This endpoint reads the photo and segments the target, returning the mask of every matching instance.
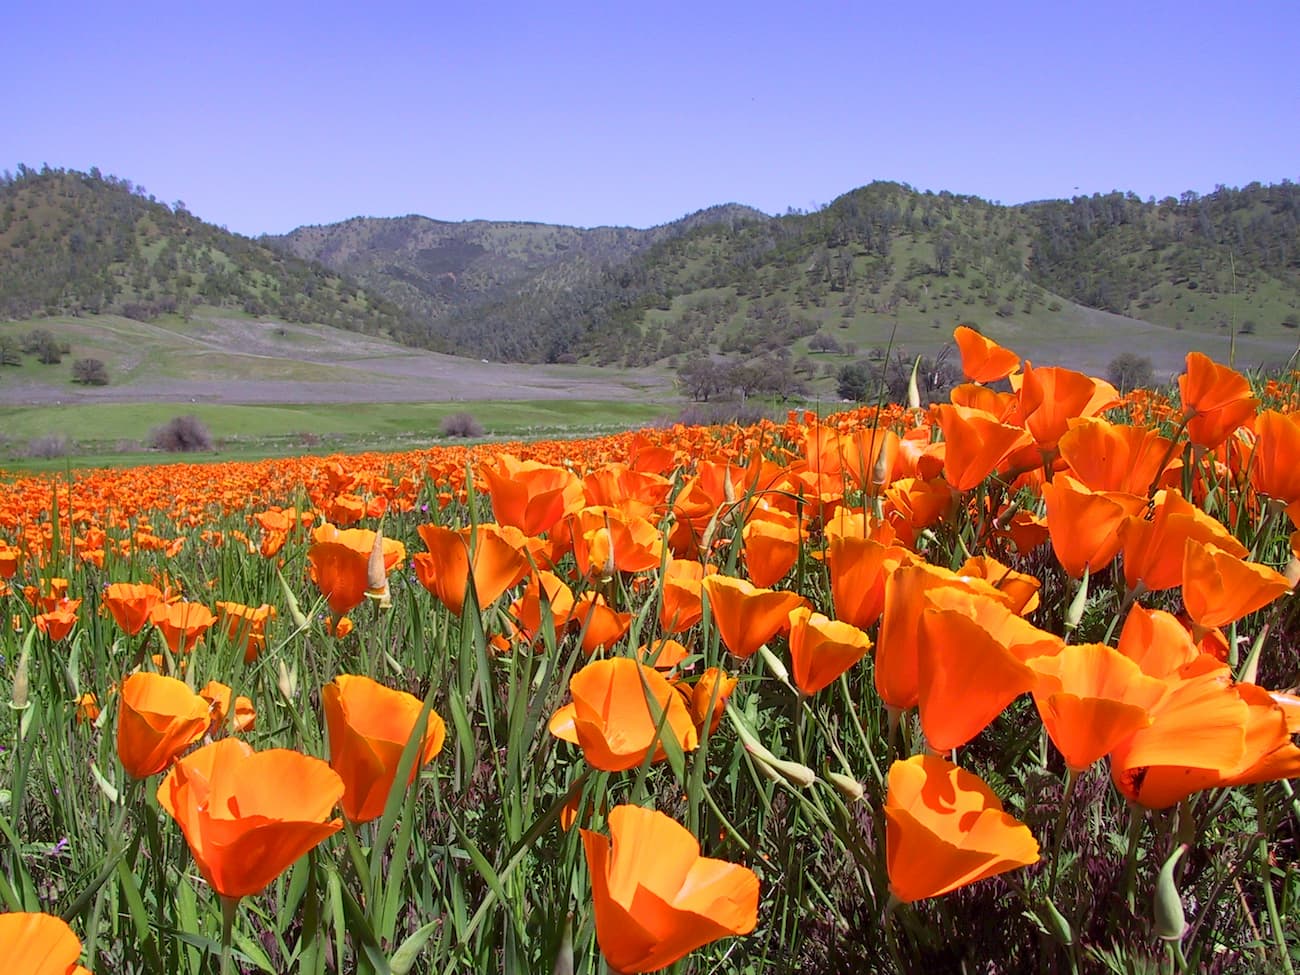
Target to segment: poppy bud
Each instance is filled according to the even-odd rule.
[[[297,684],[296,666],[295,672],[291,674],[284,661],[280,659],[279,663],[278,688],[281,694],[287,702],[293,701],[296,696]]]
[[[789,672],[785,665],[764,643],[758,649],[758,653],[772,674],[785,685],[790,686]]]
[[[1160,939],[1167,941],[1180,941],[1185,933],[1187,927],[1183,905],[1174,878],[1174,871],[1178,861],[1187,849],[1187,844],[1180,844],[1163,864],[1157,880],[1154,907],[1154,924],[1155,932]]]
[[[22,649],[12,687],[11,700],[11,708],[18,711],[24,711],[29,706],[29,652],[35,630],[31,630],[28,635]]]
[[[1085,565],[1083,574],[1078,587],[1067,609],[1064,622],[1065,631],[1072,633],[1080,625],[1087,603],[1089,574],[1088,567]]]
[[[286,603],[290,617],[298,631],[309,629],[310,622],[301,609],[298,600],[277,567],[276,571]]]
[[[1068,920],[1064,917],[1049,897],[1044,904],[1039,920],[1044,923],[1049,933],[1062,945],[1069,946],[1075,943],[1072,928]]]
[[[834,772],[827,772],[826,777],[847,800],[855,803],[863,798],[865,790],[861,783],[856,779],[850,776]]]
[[[919,409],[921,405],[918,382],[918,374],[920,362],[920,356],[918,356],[914,363],[909,379],[907,394],[908,406],[912,409]]]

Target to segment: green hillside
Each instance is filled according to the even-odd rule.
[[[477,331],[475,314],[480,307],[518,300],[538,291],[565,294],[601,281],[608,268],[621,266],[659,242],[705,227],[732,229],[747,222],[769,219],[758,210],[731,204],[713,207],[656,228],[601,227],[589,229],[524,222],[482,221],[446,222],[415,215],[397,218],[356,218],[332,225],[303,227],[283,236],[262,238],[266,243],[302,259],[323,263],[408,310],[416,324],[412,344],[516,361],[541,361],[547,356],[513,343],[510,333],[479,342],[461,330]]]
[[[921,347],[947,339],[955,325],[966,321],[1028,348],[1090,341],[1092,332],[1109,341],[1122,340],[1125,325],[1112,316],[1190,335],[1166,339],[1176,345],[1240,331],[1280,350],[1295,344],[1300,317],[1300,189],[1289,183],[1151,203],[1120,194],[1010,208],[951,194],[920,193],[899,184],[876,183],[847,194],[820,211],[725,227],[705,227],[663,242],[579,289],[540,289],[476,310],[478,348],[509,355],[499,334],[509,332],[514,347],[556,358],[568,352],[602,363],[644,364],[710,352],[743,356],[786,348],[852,355],[886,343],[892,334]],[[477,332],[453,319],[449,332],[457,349]]]
[[[20,165],[17,174],[0,180],[0,318],[21,319],[44,315],[113,313],[146,322],[174,313],[186,317],[198,305],[216,306],[287,321],[320,323],[374,335],[401,336],[410,332],[406,311],[317,264],[312,264],[201,221],[189,213],[181,201],[167,206],[124,179],[53,169],[34,170]]]

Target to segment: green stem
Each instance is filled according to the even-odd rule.
[[[1060,805],[1053,841],[1052,856],[1050,867],[1048,897],[1054,896],[1059,872],[1059,865],[1068,815],[1072,799],[1079,777],[1078,772],[1072,768],[1068,768],[1065,789]]]
[[[1262,785],[1257,785],[1255,799],[1260,835],[1258,843],[1264,900],[1273,939],[1287,975],[1295,975],[1295,970],[1292,962],[1272,886],[1271,868],[1269,860],[1268,837],[1270,833],[1268,826],[1264,821],[1264,790]]]
[[[222,911],[222,924],[220,970],[221,975],[233,975],[232,941],[234,924],[238,910],[238,898],[230,898],[223,896],[220,898]]]
[[[1138,849],[1144,823],[1144,811],[1137,803],[1129,801],[1129,821],[1123,887],[1129,909],[1133,909],[1135,901],[1135,886],[1137,866]]]

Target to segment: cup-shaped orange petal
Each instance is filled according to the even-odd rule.
[[[744,580],[716,574],[702,580],[702,588],[708,596],[713,622],[728,650],[736,656],[744,658],[751,656],[771,638],[788,627],[790,611],[808,602],[795,592],[773,590],[757,587]]]
[[[1257,417],[1255,423],[1256,441],[1250,469],[1250,479],[1257,492],[1289,505],[1300,499],[1300,414],[1266,411]]]
[[[993,720],[1012,700],[1035,686],[1035,673],[981,623],[971,606],[960,608],[927,608],[921,615],[919,635],[919,716],[928,745],[938,751],[948,751],[968,742]],[[990,597],[970,596],[972,601]]]
[[[997,469],[1008,455],[1029,441],[1024,429],[999,422],[997,418],[980,410],[945,404],[933,408],[936,421],[944,434],[944,476],[954,489],[961,491],[971,490]]]
[[[1061,367],[1047,367],[1033,368],[1026,364],[1020,389],[1020,415],[1027,430],[1043,451],[1054,452],[1061,437],[1068,431],[1072,419],[1096,415],[1119,400],[1118,393],[1110,383]]]
[[[281,748],[256,753],[239,739],[225,738],[201,748],[175,764],[159,786],[157,797],[161,806],[179,823],[201,873],[216,892],[228,899],[257,894],[308,851],[341,828],[341,821],[329,817],[345,791],[343,781],[324,761]]]
[[[1211,544],[1203,544],[1189,537],[1185,546],[1183,568],[1183,600],[1189,615],[1197,626],[1207,629],[1227,625],[1267,605],[1291,589],[1290,583],[1281,574],[1262,564],[1246,561]]]
[[[935,755],[920,755],[891,765],[885,807],[887,864],[891,893],[905,904],[940,895],[984,878],[1038,862],[1039,846],[1028,827],[1004,812],[1000,801],[980,778]]]
[[[728,675],[720,668],[712,667],[707,669],[697,682],[691,687],[690,706],[691,715],[698,732],[703,735],[707,723],[709,735],[716,731],[724,712],[726,703],[737,684],[737,679]]]
[[[411,694],[388,688],[365,676],[341,675],[322,688],[322,703],[330,738],[330,765],[340,776],[344,785],[342,805],[345,814],[352,822],[366,822],[382,815],[398,771],[402,753],[415,730],[423,704]],[[414,780],[419,770],[441,751],[445,738],[445,725],[438,713],[429,710],[422,743],[407,780],[408,785]]]
[[[954,330],[954,337],[960,354],[962,370],[967,379],[976,383],[990,383],[1007,377],[1019,367],[1020,359],[1017,354],[967,326],[961,325]]]
[[[206,606],[198,602],[177,601],[157,603],[151,611],[150,620],[159,630],[173,653],[190,652],[196,644],[216,622],[216,618]]]
[[[860,629],[846,622],[830,620],[822,614],[813,612],[805,605],[791,611],[789,615],[790,628],[789,641],[793,676],[796,684],[803,693],[811,695],[823,689],[863,658],[871,649],[871,641]]]
[[[1113,561],[1121,545],[1119,532],[1126,519],[1141,510],[1145,502],[1144,498],[1112,492],[1093,492],[1068,476],[1061,475],[1042,487],[1047,506],[1047,524],[1053,549],[1066,573],[1073,578],[1082,578],[1085,567],[1095,574]]]
[[[846,535],[831,537],[826,557],[836,618],[863,629],[870,627],[879,619],[884,603],[886,577],[897,567],[911,560],[911,554],[900,546],[888,546],[869,538]]]
[[[582,650],[589,656],[598,649],[613,647],[628,632],[633,618],[631,612],[620,612],[608,605],[603,596],[595,593],[589,593],[576,600],[572,614],[571,624],[578,629]]]
[[[661,739],[672,736],[684,752],[698,748],[698,736],[691,714],[682,698],[657,670],[629,658],[612,658],[589,663],[569,679],[573,702],[555,713],[549,727],[557,737],[578,743],[590,765],[606,771],[620,771],[639,766],[650,756],[657,761],[666,756]]]
[[[108,586],[103,597],[103,602],[120,628],[129,635],[136,635],[148,621],[153,607],[162,600],[162,594],[158,588],[150,584],[114,583]]]
[[[696,949],[726,936],[749,934],[757,924],[758,880],[752,870],[736,864],[701,856],[699,843],[690,832],[662,812],[621,804],[608,814],[610,837],[583,829],[582,838],[591,877],[598,943],[610,967],[621,973],[653,972],[664,968]]]
[[[1129,590],[1136,590],[1140,583],[1150,593],[1177,587],[1181,582],[1186,539],[1193,538],[1200,542],[1212,544],[1224,551],[1244,558],[1248,550],[1218,521],[1187,500],[1177,490],[1167,489],[1156,493],[1150,519],[1130,517],[1120,528],[1125,578]]]
[[[474,546],[472,558],[470,552],[470,529],[459,531],[435,525],[420,525],[418,531],[429,553],[418,553],[413,559],[418,580],[452,612],[458,615],[462,612],[469,579],[472,571],[477,605],[482,609],[494,602],[503,592],[523,579],[530,569],[527,557],[490,526],[481,525],[473,540]]]
[[[130,675],[122,684],[118,717],[117,744],[119,759],[127,773],[136,778],[144,778],[163,770],[183,751],[208,731],[211,705],[180,680],[152,673],[141,672]]]
[[[1138,731],[1152,724],[1151,710],[1165,697],[1167,686],[1163,680],[1144,674],[1138,664],[1115,649],[1102,644],[1069,645],[1053,656],[1035,659],[1029,662],[1040,678],[1034,697],[1040,716],[1049,735],[1071,770],[1082,771]]]
[[[661,627],[668,633],[681,633],[701,620],[703,612],[701,582],[707,573],[716,573],[716,567],[690,559],[672,559],[665,565],[662,578],[661,603],[659,617]]]
[[[42,913],[13,912],[0,914],[0,958],[4,959],[7,969],[17,975],[90,975],[77,961],[82,951],[81,943],[67,923],[60,918]]]
[[[313,544],[308,548],[309,571],[311,577],[326,598],[332,614],[337,617],[345,615],[362,602],[370,585],[371,555],[376,543],[376,533],[366,529],[339,530],[332,525],[326,524],[318,527],[313,533]],[[383,537],[380,548],[384,571],[388,572],[405,557],[405,546],[399,541]]]
[[[1145,496],[1149,494],[1152,485],[1164,486],[1175,469],[1169,466],[1174,453],[1172,441],[1151,430],[1128,424],[1113,424],[1101,418],[1093,417],[1071,422],[1068,430],[1058,442],[1061,458],[1068,464],[1071,475],[1093,491],[1116,491]]]
[[[901,566],[888,576],[885,589],[885,607],[876,649],[874,677],[877,691],[888,706],[900,710],[905,710],[918,704],[920,693],[919,656],[921,614],[930,605],[929,594],[940,589],[951,589],[961,593],[984,594],[1005,605],[1009,599],[984,580],[960,577],[949,570],[923,563]]]
[[[1163,679],[1172,676],[1181,668],[1196,659],[1200,653],[1183,624],[1171,614],[1162,610],[1151,610],[1136,604],[1130,610],[1122,628],[1117,646],[1118,651],[1138,664],[1144,674]]]
[[[1188,438],[1195,444],[1211,449],[1219,446],[1239,427],[1254,415],[1258,402],[1252,395],[1248,380],[1233,369],[1216,363],[1202,353],[1192,352],[1186,356],[1186,370],[1178,379]]]
[[[795,564],[800,550],[799,530],[792,517],[788,522],[769,520],[755,520],[746,525],[742,532],[743,544],[742,554],[746,570],[751,581],[758,587],[769,587],[780,581]]]

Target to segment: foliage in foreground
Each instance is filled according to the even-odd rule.
[[[743,427],[675,429],[518,447],[95,472],[8,482],[0,498],[3,668],[11,704],[0,717],[0,949],[45,938],[94,972],[331,971],[796,971],[1293,971],[1300,947],[1289,921],[1300,897],[1300,809],[1291,782],[1300,771],[1300,655],[1294,594],[1300,459],[1295,383],[1259,385],[1192,355],[1176,402],[1141,391],[1120,402],[1106,383],[1056,368],[1023,369],[1013,354],[962,331],[964,385],[928,411],[898,406]]]

